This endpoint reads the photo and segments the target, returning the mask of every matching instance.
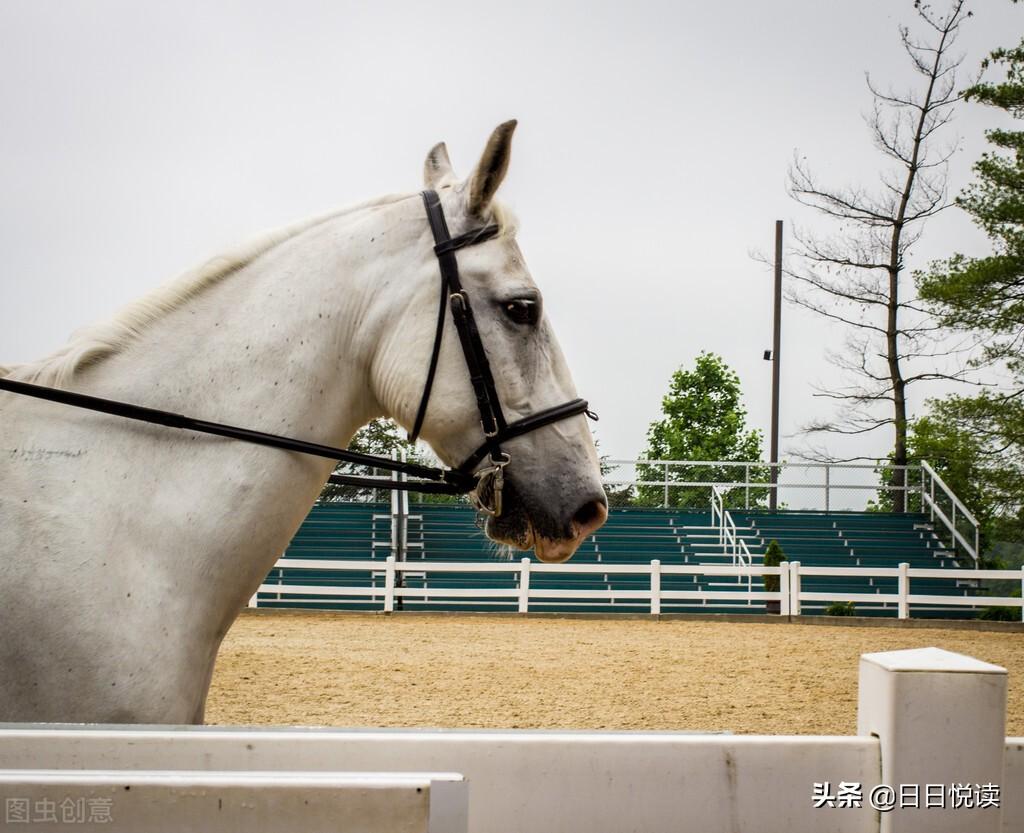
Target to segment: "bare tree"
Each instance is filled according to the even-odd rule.
[[[797,243],[785,271],[791,279],[788,300],[848,327],[845,349],[828,353],[831,361],[844,372],[836,387],[818,388],[815,395],[841,401],[844,408],[832,419],[805,426],[805,431],[855,435],[892,425],[895,431],[890,485],[895,491],[904,488],[907,453],[907,387],[917,382],[936,379],[963,379],[963,371],[943,369],[940,357],[948,357],[963,347],[945,343],[938,326],[912,295],[903,296],[913,286],[906,268],[908,253],[920,239],[925,221],[952,205],[947,192],[947,163],[957,148],[956,141],[937,149],[935,135],[950,122],[954,104],[961,98],[955,75],[963,57],[950,55],[962,23],[971,15],[964,0],[954,0],[943,15],[918,0],[914,3],[924,35],[920,38],[904,25],[899,28],[900,40],[921,83],[906,92],[883,91],[868,75],[867,83],[875,104],[866,120],[875,145],[887,160],[874,187],[851,186],[835,189],[822,184],[799,155],[789,170],[789,193],[800,203],[816,210],[836,225],[836,231],[826,236],[797,230]],[[904,491],[893,492],[895,511],[904,509]]]

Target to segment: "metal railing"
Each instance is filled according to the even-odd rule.
[[[927,510],[933,522],[939,520],[949,535],[951,548],[956,551],[961,550],[972,559],[975,565],[979,564],[980,541],[980,525],[975,517],[926,461],[921,463],[921,485],[920,490],[922,511]],[[949,507],[948,514],[944,509],[944,505]]]
[[[739,536],[737,526],[729,511],[725,507],[724,495],[722,489],[713,485],[711,505],[712,526],[717,526],[719,533],[719,544],[722,553],[732,556],[733,566],[747,567],[752,565],[752,555],[745,539]],[[752,591],[752,574],[747,574],[747,589],[748,593]]]
[[[602,460],[606,473],[603,481],[615,497],[618,493],[632,502],[655,506],[689,506],[694,508],[706,506],[711,488],[717,486],[722,489],[730,509],[744,510],[767,508],[769,496],[773,490],[778,494],[780,508],[826,511],[862,511],[881,497],[891,499],[895,493],[916,494],[921,488],[920,465],[895,467],[884,461],[873,463],[806,463],[741,461],[615,460]],[[883,483],[884,476],[895,471],[903,471],[903,484]],[[773,470],[777,476],[773,483]]]
[[[770,492],[776,491],[778,508],[818,511],[863,511],[868,508],[888,509],[894,494],[903,492],[903,510],[927,513],[938,532],[958,558],[967,558],[976,568],[979,564],[980,527],[976,518],[927,462],[911,466],[893,467],[886,461],[865,464],[845,463],[771,463],[748,461],[604,460],[606,487],[613,505],[617,500],[635,505],[703,507],[711,496],[712,524],[721,526],[721,546],[730,547],[736,564],[750,564],[746,543],[736,533],[733,518],[725,519],[726,510],[767,509]],[[398,542],[397,555],[401,558],[407,540],[408,494],[401,491],[397,507],[395,492],[391,496],[396,525],[392,539]],[[632,469],[633,478],[609,476]],[[902,472],[902,484],[893,484],[893,473]]]
[[[979,564],[980,530],[977,519],[926,461],[918,465],[896,467],[883,460],[873,464],[831,463],[775,463],[722,461],[606,460],[603,465],[610,471],[604,482],[614,503],[616,497],[623,503],[697,508],[706,504],[707,496],[711,495],[713,523],[722,521],[717,509],[747,510],[767,508],[772,489],[778,494],[778,508],[817,511],[862,511],[873,508],[886,512],[893,504],[893,495],[903,493],[903,511],[926,513],[958,557],[967,557],[974,566]],[[894,473],[902,472],[902,484],[892,482]],[[632,470],[634,477],[614,476]],[[773,484],[772,471],[778,474]]]

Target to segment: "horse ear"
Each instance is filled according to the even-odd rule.
[[[470,178],[468,208],[470,214],[481,215],[490,203],[507,172],[510,157],[512,135],[517,125],[517,120],[511,120],[501,124],[493,131],[477,166]]]
[[[424,183],[426,188],[435,189],[454,184],[456,179],[444,142],[439,142],[428,153],[424,163]]]

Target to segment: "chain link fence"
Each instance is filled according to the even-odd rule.
[[[867,464],[783,463],[703,461],[603,460],[602,469],[610,506],[673,507],[706,511],[710,505],[712,488],[718,485],[727,509],[742,510],[769,509],[773,490],[777,495],[777,508],[810,511],[890,511],[899,506],[898,494],[905,495],[904,511],[921,512],[922,475],[920,466],[894,467],[887,463]]]

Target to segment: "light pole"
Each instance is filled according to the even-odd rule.
[[[770,352],[766,351],[765,358],[772,362],[772,394],[770,444],[770,488],[769,505],[770,511],[776,511],[778,505],[777,482],[778,484],[779,440],[780,351],[782,288],[783,226],[783,221],[777,220],[775,226],[774,300],[773,329],[773,346]]]

